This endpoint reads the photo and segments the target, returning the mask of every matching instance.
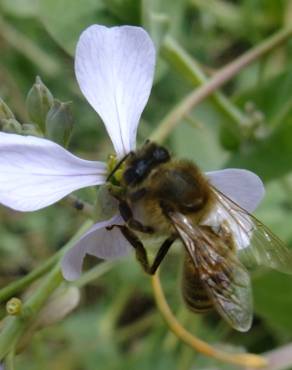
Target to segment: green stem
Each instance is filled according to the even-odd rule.
[[[163,142],[177,125],[184,117],[187,114],[197,105],[232,78],[245,67],[280,45],[288,39],[292,33],[292,27],[289,27],[278,32],[264,41],[259,45],[253,48],[221,69],[201,87],[187,95],[161,122],[158,127],[151,136],[150,139],[159,142]]]
[[[44,281],[37,290],[27,301],[23,308],[22,316],[26,319],[33,319],[38,312],[54,290],[63,282],[63,277],[61,273],[59,262],[51,271],[47,276]]]
[[[74,242],[78,238],[92,225],[92,221],[86,221],[81,227],[75,236],[61,249],[59,251],[40,266],[22,278],[12,283],[0,290],[0,302],[6,301],[14,295],[18,293],[40,277],[49,271],[56,263],[64,253],[68,249],[71,247]]]
[[[194,358],[195,356],[193,351],[190,347],[186,346],[184,346],[180,349],[180,353],[177,365],[177,370],[186,370],[190,369],[193,362],[194,362]]]
[[[10,317],[6,319],[5,324],[0,336],[0,360],[2,360],[9,352],[12,348],[16,344],[18,340],[30,323],[30,321],[34,318],[53,291],[60,285],[63,280],[61,273],[59,264],[57,264],[54,269],[50,272],[44,281],[38,289],[31,296],[24,305],[23,308],[22,314],[16,317]]]
[[[132,286],[126,286],[119,290],[115,296],[113,301],[110,307],[106,311],[99,329],[102,335],[106,336],[109,335],[116,335],[115,330],[116,325],[119,317],[120,317],[122,312],[126,305],[129,300],[132,293]]]
[[[6,318],[0,337],[0,361],[10,352],[33,319],[41,309],[51,294],[63,281],[63,279],[60,268],[60,262],[57,262],[54,268],[51,270],[35,292],[30,296],[24,304],[21,314],[18,316]],[[86,221],[80,228],[72,239],[57,253],[58,257],[61,257],[75,242],[85,231],[88,227],[92,225],[92,221]],[[40,270],[38,275],[34,273],[33,277],[36,278],[41,276]],[[34,281],[31,279],[26,279],[26,283],[30,282]],[[14,288],[19,289],[19,285],[14,284]],[[41,271],[44,273],[44,268],[42,267]]]
[[[170,65],[184,76],[188,82],[190,82],[195,86],[201,85],[205,84],[208,80],[204,74],[198,63],[177,43],[177,41],[170,36],[165,38],[161,51],[162,55]],[[245,116],[236,106],[231,103],[229,99],[224,96],[220,91],[214,91],[211,97],[213,102],[221,112],[223,112],[228,118],[239,126],[244,126],[248,120]],[[232,122],[228,123],[232,125]]]
[[[10,298],[14,295],[21,291],[31,283],[37,279],[42,276],[50,270],[58,260],[60,255],[57,253],[48,260],[42,265],[37,268],[22,278],[12,283],[0,290],[0,302],[4,302]]]
[[[99,264],[83,274],[82,275],[79,279],[71,284],[77,287],[80,288],[86,285],[92,281],[96,280],[109,271],[116,265],[116,262],[112,261],[107,261],[109,262],[103,262]]]
[[[76,208],[74,209],[76,210],[83,213],[86,216],[91,219],[94,219],[95,210],[93,206],[89,203],[79,198],[75,195],[74,194],[70,194],[61,201],[61,204],[65,204],[72,208]]]
[[[8,354],[5,359],[5,370],[14,370],[15,368],[14,363],[15,355],[15,351],[13,347],[10,352]]]

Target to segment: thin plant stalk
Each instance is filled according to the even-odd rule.
[[[240,365],[246,367],[261,368],[267,366],[267,360],[263,357],[256,355],[247,353],[241,354],[233,354],[225,352],[215,348],[192,334],[183,327],[181,325],[177,320],[171,311],[169,306],[166,300],[161,286],[158,271],[151,279],[154,296],[158,308],[162,316],[166,322],[170,330],[183,342],[195,350],[206,356],[208,356],[218,360],[236,365]]]

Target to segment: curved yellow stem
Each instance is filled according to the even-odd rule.
[[[267,360],[263,357],[257,355],[245,353],[243,354],[233,354],[221,351],[215,348],[193,335],[184,328],[181,325],[176,319],[167,303],[161,286],[158,272],[152,276],[152,284],[154,295],[158,309],[168,325],[171,331],[182,341],[197,351],[207,356],[226,362],[247,367],[259,368],[267,366],[268,364]]]

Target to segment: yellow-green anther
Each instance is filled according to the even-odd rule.
[[[119,168],[115,171],[114,177],[118,183],[120,183],[122,179],[124,171],[125,171],[125,162],[123,162]]]
[[[117,156],[114,154],[112,154],[108,156],[107,165],[107,169],[108,175],[110,174],[114,171],[113,175],[112,173],[112,179],[113,178],[119,183],[121,182],[122,178],[125,168],[125,162],[121,163],[116,170],[115,167],[117,166],[118,162]]]
[[[46,137],[60,144],[60,145],[67,146],[69,142],[74,124],[74,120],[72,112],[72,102],[62,102],[55,99],[52,106],[49,111],[47,115],[46,122]]]
[[[124,171],[122,169],[118,169],[115,173],[114,176],[118,183],[120,183],[122,179],[122,176]]]
[[[0,130],[7,133],[12,133],[21,134],[22,132],[22,126],[16,119],[12,118],[8,119],[0,119]]]
[[[6,103],[0,98],[0,120],[3,119],[11,119],[15,118],[14,115]]]
[[[6,310],[8,314],[8,315],[15,316],[20,315],[22,310],[22,302],[19,298],[13,297],[6,303]]]
[[[108,172],[109,174],[113,170],[117,163],[117,156],[115,154],[111,154],[108,156],[107,165]]]
[[[37,75],[35,83],[30,90],[27,96],[26,100],[26,104],[29,116],[32,122],[37,124],[40,128],[43,133],[45,131],[45,127],[46,117],[52,105],[54,100],[53,96],[49,90]]]

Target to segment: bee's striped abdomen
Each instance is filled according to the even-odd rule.
[[[213,304],[209,297],[205,288],[197,272],[193,262],[187,253],[185,253],[185,257],[183,269],[182,280],[182,290],[183,298],[188,308],[193,311],[199,313],[205,312],[210,310],[213,308]]]

